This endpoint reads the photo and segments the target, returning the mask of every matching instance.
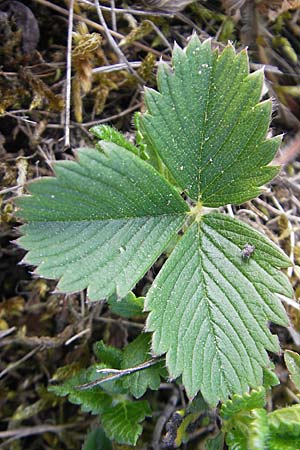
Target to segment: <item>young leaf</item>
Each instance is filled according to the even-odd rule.
[[[212,405],[234,393],[243,393],[250,387],[263,385],[263,367],[270,365],[266,349],[277,352],[279,349],[277,337],[272,335],[266,325],[268,319],[284,325],[288,323],[285,311],[275,294],[293,295],[287,278],[276,269],[289,266],[290,262],[284,254],[263,236],[241,222],[219,213],[204,215],[201,220],[192,224],[177,245],[155,280],[145,299],[145,309],[151,312],[147,320],[147,331],[154,331],[152,349],[157,356],[167,352],[166,360],[171,376],[175,378],[182,374],[183,383],[190,398],[200,390],[206,401]],[[241,252],[247,242],[255,246],[255,250],[248,261],[241,257]]]
[[[106,125],[98,125],[93,127],[89,130],[92,134],[100,140],[98,145],[101,150],[101,141],[105,141],[113,143],[138,155],[139,155],[139,149],[136,147],[124,137],[124,135],[119,132],[114,128]]]
[[[126,318],[136,317],[139,316],[143,316],[144,297],[136,297],[134,293],[131,292],[123,298],[119,300],[115,294],[109,297],[108,302],[109,307],[112,312]]]
[[[91,430],[86,437],[85,441],[83,445],[82,450],[112,450],[112,445],[110,441],[106,436],[102,429],[100,428],[96,428],[92,430]]]
[[[270,429],[272,433],[283,437],[288,436],[293,437],[298,439],[298,444],[300,441],[300,405],[299,404],[284,408],[272,412],[268,414],[268,418]]]
[[[285,362],[289,372],[290,377],[293,382],[298,390],[300,391],[300,355],[297,353],[292,351],[286,350],[284,356]]]
[[[90,412],[93,414],[99,414],[106,410],[112,404],[112,398],[98,386],[91,389],[82,391],[74,388],[79,385],[92,381],[100,377],[93,365],[92,367],[79,371],[76,375],[59,385],[50,385],[48,388],[49,391],[54,393],[58,396],[68,396],[68,400],[73,404],[80,405],[83,412]]]
[[[24,236],[19,239],[20,244],[30,251],[25,258],[26,262],[38,266],[38,274],[48,278],[61,278],[57,288],[64,292],[72,292],[87,288],[90,300],[97,300],[108,297],[116,291],[118,296],[124,297],[155,261],[184,222],[188,207],[175,190],[149,165],[130,152],[112,143],[102,142],[104,153],[89,149],[78,150],[78,162],[65,161],[55,165],[56,178],[45,178],[30,184],[29,190],[32,195],[18,199],[18,203],[22,208],[22,215],[29,223],[23,226]]]
[[[257,196],[260,191],[260,186],[270,180],[277,172],[277,167],[265,166],[272,160],[280,142],[279,138],[265,140],[271,111],[271,102],[258,103],[261,95],[263,79],[263,73],[259,71],[249,75],[249,66],[246,49],[236,55],[232,46],[228,45],[221,54],[212,51],[210,39],[200,44],[198,37],[193,36],[185,50],[175,46],[172,59],[173,71],[165,64],[160,65],[158,73],[158,92],[150,89],[146,90],[145,99],[148,111],[141,121],[143,132],[156,150],[178,184],[193,200],[202,202],[204,206],[215,207],[230,203],[238,204]]]
[[[164,366],[164,362],[158,362],[157,364],[146,369],[126,376],[123,380],[123,385],[135,398],[139,398],[144,395],[144,394],[148,388],[155,390],[159,388],[161,375],[166,375]],[[152,358],[150,354],[151,336],[149,333],[142,333],[132,342],[126,346],[123,356],[122,369],[124,369],[136,366]]]
[[[249,393],[245,393],[241,396],[242,395],[235,394],[232,399],[228,400],[222,405],[221,410],[221,416],[224,421],[232,420],[233,424],[237,415],[249,412],[255,409],[260,409],[264,407],[266,402],[266,395],[264,387],[257,390],[253,390]]]
[[[266,389],[270,388],[279,384],[280,384],[280,380],[279,379],[274,371],[274,365],[272,362],[270,365],[270,368],[264,368],[263,373],[263,387]]]
[[[256,409],[252,411],[252,417],[253,419],[249,427],[248,446],[249,449],[258,450],[268,448],[269,429],[268,422],[268,417],[266,409]]]
[[[116,441],[121,444],[126,444],[135,445],[139,436],[142,432],[142,426],[139,424],[144,420],[146,416],[151,416],[151,411],[149,407],[148,402],[144,401],[132,402],[128,401],[124,401],[114,406],[106,409],[104,413],[102,414],[101,419],[103,427],[108,437]]]

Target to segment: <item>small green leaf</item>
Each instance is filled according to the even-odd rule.
[[[59,385],[50,385],[48,388],[49,391],[54,393],[58,396],[68,396],[68,400],[73,404],[80,405],[83,412],[90,412],[93,414],[99,414],[106,410],[112,404],[112,398],[98,386],[88,390],[77,390],[75,387],[82,384],[93,381],[100,378],[95,366],[90,367],[90,368],[79,371],[76,375]]]
[[[119,349],[113,346],[107,346],[102,340],[97,342],[93,345],[93,350],[95,355],[101,362],[109,367],[116,369],[119,369],[121,365],[122,359],[122,350]]]
[[[134,293],[131,292],[123,298],[119,300],[115,294],[109,297],[108,302],[109,307],[112,312],[126,318],[136,317],[139,316],[143,316],[144,297],[136,297]]]
[[[119,132],[114,128],[107,125],[98,125],[93,127],[89,130],[92,134],[98,138],[100,142],[98,144],[101,150],[101,141],[111,142],[132,152],[137,155],[139,155],[139,149],[125,138],[123,134]]]
[[[285,351],[284,356],[285,362],[289,372],[290,377],[293,382],[298,390],[300,391],[300,356],[298,353],[289,350]]]
[[[92,430],[91,430],[86,437],[85,441],[83,445],[82,450],[112,450],[112,445],[110,441],[106,436],[104,432],[101,428],[96,428]]]
[[[268,414],[269,425],[271,433],[284,437],[287,436],[295,438],[293,439],[298,439],[298,443],[300,443],[300,404],[299,404],[284,408],[272,412]]]
[[[166,360],[170,375],[175,378],[182,374],[183,383],[190,398],[200,390],[205,400],[212,405],[235,393],[243,394],[250,387],[260,386],[263,382],[263,368],[270,365],[266,349],[277,352],[279,348],[277,337],[272,335],[267,326],[268,319],[286,326],[288,322],[285,311],[275,294],[279,293],[288,296],[294,295],[288,280],[277,268],[290,266],[288,258],[273,244],[263,236],[241,222],[219,213],[214,213],[203,216],[200,222],[194,222],[185,233],[158,275],[146,296],[145,309],[151,311],[147,321],[147,331],[154,331],[152,349],[157,356],[167,352]],[[247,242],[254,245],[256,250],[247,261],[242,257],[241,252]]]
[[[160,376],[167,375],[164,365],[164,362],[158,362],[157,364],[146,369],[129,375],[123,378],[123,386],[136,398],[143,396],[147,389],[157,390],[160,384]],[[123,356],[122,369],[124,369],[136,366],[150,359],[151,359],[150,349],[151,343],[151,334],[147,333],[142,333],[132,342],[126,346]]]
[[[261,387],[261,388],[257,390],[253,390],[249,393],[245,393],[241,396],[242,395],[235,394],[232,399],[228,400],[222,405],[221,410],[221,415],[222,419],[226,421],[231,419],[235,420],[235,416],[239,414],[252,411],[254,409],[260,409],[264,407],[266,402],[266,396],[265,389]]]
[[[271,368],[264,368],[263,371],[263,387],[267,389],[277,385],[280,384],[280,380],[279,379],[274,371],[274,364],[271,364]]]
[[[249,75],[249,64],[246,50],[236,53],[230,44],[219,54],[211,49],[211,40],[201,43],[195,34],[184,51],[175,44],[171,69],[164,63],[160,64],[158,72],[158,92],[150,89],[146,90],[145,99],[148,110],[141,121],[143,132],[156,150],[178,184],[193,200],[202,202],[205,206],[216,207],[230,203],[238,204],[257,196],[262,185],[274,177],[279,169],[267,165],[272,160],[280,142],[280,138],[265,140],[268,129],[271,110],[271,101],[259,103],[263,81],[263,71],[258,71]]]
[[[29,189],[32,195],[19,198],[18,203],[22,208],[22,215],[29,223],[21,227],[25,235],[19,239],[20,244],[29,251],[24,261],[38,266],[38,274],[48,278],[61,278],[57,288],[63,292],[73,292],[87,288],[90,300],[105,298],[116,292],[118,296],[124,297],[151,266],[183,224],[185,220],[188,207],[173,187],[166,181],[149,165],[127,150],[112,143],[101,143],[104,153],[89,149],[78,150],[78,162],[68,161],[60,162],[55,165],[56,178],[44,178],[30,184]]]
[[[103,427],[108,437],[116,441],[121,444],[126,444],[135,445],[143,429],[140,423],[144,420],[146,416],[151,416],[151,411],[149,407],[148,402],[144,401],[132,402],[128,401],[124,401],[114,406],[106,409],[104,413],[102,414],[101,419]]]
[[[253,419],[249,427],[248,448],[252,450],[260,450],[268,448],[269,429],[268,424],[268,417],[266,409],[256,409],[252,411],[252,417]]]

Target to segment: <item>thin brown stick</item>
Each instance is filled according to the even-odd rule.
[[[26,427],[15,429],[8,430],[4,431],[0,431],[0,438],[3,439],[11,437],[16,436],[19,438],[24,437],[35,434],[39,434],[47,432],[52,432],[57,433],[63,430],[64,429],[73,427],[78,425],[78,423],[69,423],[71,424],[59,425],[40,425],[32,427]]]
[[[121,377],[144,370],[152,366],[157,364],[164,360],[161,358],[153,358],[150,360],[145,362],[131,368],[121,370],[113,369],[100,369],[96,372],[103,373],[110,373],[110,375],[100,379],[90,382],[81,385],[75,386],[75,389],[80,390],[84,390],[89,389],[104,383],[110,381],[121,378]]]
[[[0,379],[17,367],[30,358],[36,353],[40,350],[41,350],[41,346],[37,347],[32,350],[23,357],[15,362],[8,365],[0,374]]]
[[[121,50],[115,40],[112,34],[112,30],[109,29],[103,16],[102,11],[100,7],[99,0],[94,0],[97,13],[107,39],[110,45],[118,56],[120,61],[125,63],[128,70],[138,81],[142,86],[144,83],[144,81],[132,67],[126,57]]]
[[[141,103],[137,103],[139,104],[134,105],[119,113],[108,117],[103,119],[90,122],[88,122],[81,124],[84,127],[88,127],[104,123],[106,123],[119,118],[125,116],[131,112],[132,112],[140,108],[141,107]]]

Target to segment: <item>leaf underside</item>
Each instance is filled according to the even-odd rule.
[[[201,201],[204,206],[215,207],[231,203],[239,204],[258,195],[261,186],[272,178],[278,172],[276,167],[265,167],[273,158],[281,138],[265,140],[269,124],[271,105],[270,101],[259,103],[262,89],[263,73],[259,71],[249,75],[249,64],[246,50],[236,54],[232,46],[228,45],[220,55],[217,51],[212,52],[210,39],[201,44],[197,37],[193,36],[187,48],[183,50],[176,45],[173,52],[172,70],[165,64],[160,64],[158,72],[158,92],[151,89],[146,90],[145,99],[148,111],[141,120],[144,133],[158,153],[180,187],[195,201]]]
[[[271,334],[265,323],[270,320],[283,325],[288,324],[285,312],[275,293],[292,296],[288,279],[276,269],[290,265],[288,259],[264,237],[239,221],[218,213],[204,215],[201,221],[192,225],[181,239],[155,280],[146,298],[145,309],[151,311],[147,321],[147,330],[154,332],[152,344],[153,352],[158,355],[165,353],[170,375],[175,378],[182,374],[183,383],[189,396],[193,397],[199,389],[208,403],[213,404],[225,399],[233,393],[243,393],[250,387],[260,386],[263,381],[263,367],[268,366],[269,362],[266,350],[279,351],[277,338]],[[241,251],[247,242],[255,245],[254,254],[247,261],[242,258]]]
[[[36,266],[40,276],[54,279],[59,278],[58,289],[63,292],[75,292],[88,287],[88,295],[91,300],[99,300],[108,297],[115,292],[121,297],[125,296],[151,266],[183,224],[188,207],[175,190],[150,166],[128,151],[111,143],[101,143],[105,153],[89,149],[79,149],[77,162],[61,162],[55,165],[56,178],[44,178],[29,185],[30,196],[17,199],[18,204],[22,207],[22,217],[30,222],[22,227],[24,236],[19,239],[20,245],[29,250],[24,261]]]
[[[112,296],[125,297],[160,255],[186,223],[186,230],[148,292],[144,305],[150,313],[147,322],[147,331],[153,331],[152,350],[157,356],[165,353],[170,376],[175,378],[181,375],[189,396],[193,397],[200,389],[207,403],[214,404],[234,394],[263,384],[263,369],[269,365],[267,351],[278,351],[277,338],[271,334],[267,326],[268,320],[285,326],[288,317],[275,294],[293,296],[287,278],[277,270],[286,267],[291,263],[270,241],[242,223],[218,213],[187,219],[188,205],[178,193],[181,189],[195,202],[211,207],[234,203],[238,204],[258,195],[261,186],[277,173],[277,168],[268,165],[277,149],[280,138],[265,140],[271,111],[271,102],[259,103],[263,79],[262,71],[250,75],[246,50],[236,54],[230,45],[220,54],[211,50],[210,40],[202,44],[195,35],[185,50],[175,47],[173,55],[173,71],[164,64],[160,66],[158,77],[159,93],[149,89],[145,95],[148,111],[140,120],[145,141],[162,160],[176,189],[149,164],[141,160],[129,145],[100,142],[101,151],[80,148],[77,161],[63,161],[55,165],[56,178],[44,178],[29,185],[30,195],[17,199],[23,217],[28,223],[21,228],[24,234],[18,241],[28,252],[25,261],[36,266],[40,275],[49,278],[59,278],[58,291],[73,292],[87,288],[90,300],[98,300]],[[256,248],[250,258],[242,258],[241,252],[246,244]],[[113,139],[120,143],[123,139],[114,132]]]

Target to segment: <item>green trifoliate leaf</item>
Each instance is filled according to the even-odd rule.
[[[289,372],[290,377],[293,382],[298,390],[300,391],[300,355],[297,353],[292,351],[286,350],[284,356],[285,362]]]
[[[278,338],[272,335],[267,326],[268,320],[284,325],[288,323],[285,311],[275,293],[292,296],[292,289],[286,277],[277,268],[290,266],[288,258],[266,238],[241,222],[219,213],[205,215],[190,227],[177,245],[155,280],[145,300],[145,309],[151,312],[147,321],[147,331],[154,331],[152,349],[156,355],[167,353],[166,360],[170,375],[175,378],[181,375],[188,394],[191,398],[200,390],[206,401],[211,405],[235,393],[243,394],[249,387],[256,387],[263,384],[263,368],[270,364],[266,350],[279,351]],[[248,258],[242,256],[246,244],[256,248]]]
[[[158,389],[160,382],[160,375],[167,375],[165,368],[164,360],[158,363],[157,364],[146,369],[129,375],[123,378],[123,385],[135,398],[139,398],[144,395],[144,394],[148,388],[154,390]],[[142,333],[132,342],[126,346],[123,356],[122,369],[133,367],[151,359],[150,349],[151,343],[151,334],[147,333]]]
[[[101,428],[96,428],[92,430],[91,430],[86,437],[85,441],[83,445],[82,450],[112,450],[112,445],[110,441],[106,436],[104,432]]]
[[[151,416],[151,411],[149,407],[148,402],[144,401],[132,402],[128,401],[124,401],[114,406],[106,409],[101,418],[102,425],[106,433],[109,438],[117,441],[118,443],[123,444],[135,445],[142,431],[142,427],[140,424],[147,416]]]
[[[68,400],[73,404],[80,405],[83,412],[90,412],[93,414],[99,414],[106,410],[112,404],[112,399],[110,395],[105,392],[98,386],[88,390],[79,390],[75,388],[82,384],[93,381],[99,378],[99,375],[96,370],[95,366],[89,367],[91,368],[81,370],[76,375],[59,385],[49,385],[48,390],[61,397],[68,396]]]
[[[259,71],[249,75],[249,66],[246,49],[236,55],[232,46],[227,46],[220,55],[211,49],[211,43],[208,39],[202,45],[195,35],[185,50],[175,46],[173,53],[172,70],[165,64],[160,65],[158,73],[158,91],[146,90],[145,99],[148,111],[141,122],[144,134],[156,150],[178,184],[194,201],[201,201],[204,206],[215,207],[231,203],[239,204],[258,195],[261,186],[272,178],[277,172],[277,168],[266,166],[272,160],[280,142],[278,138],[265,140],[268,129],[271,110],[270,101],[259,103],[262,89],[263,73]]]
[[[109,307],[112,312],[126,318],[136,317],[139,316],[143,316],[144,297],[136,297],[134,293],[130,292],[128,295],[119,300],[115,294],[109,297],[108,302]]]
[[[49,278],[60,278],[58,289],[64,292],[73,292],[87,288],[90,300],[97,300],[107,297],[115,292],[121,297],[125,296],[151,266],[183,224],[188,207],[173,187],[166,182],[152,167],[127,150],[112,143],[101,143],[104,153],[89,149],[78,150],[78,161],[74,162],[66,161],[55,164],[56,178],[44,178],[31,184],[29,188],[31,195],[20,198],[18,203],[22,208],[22,216],[28,223],[21,229],[25,235],[18,242],[29,251],[25,258],[26,262],[38,266],[37,270],[40,275]]]

